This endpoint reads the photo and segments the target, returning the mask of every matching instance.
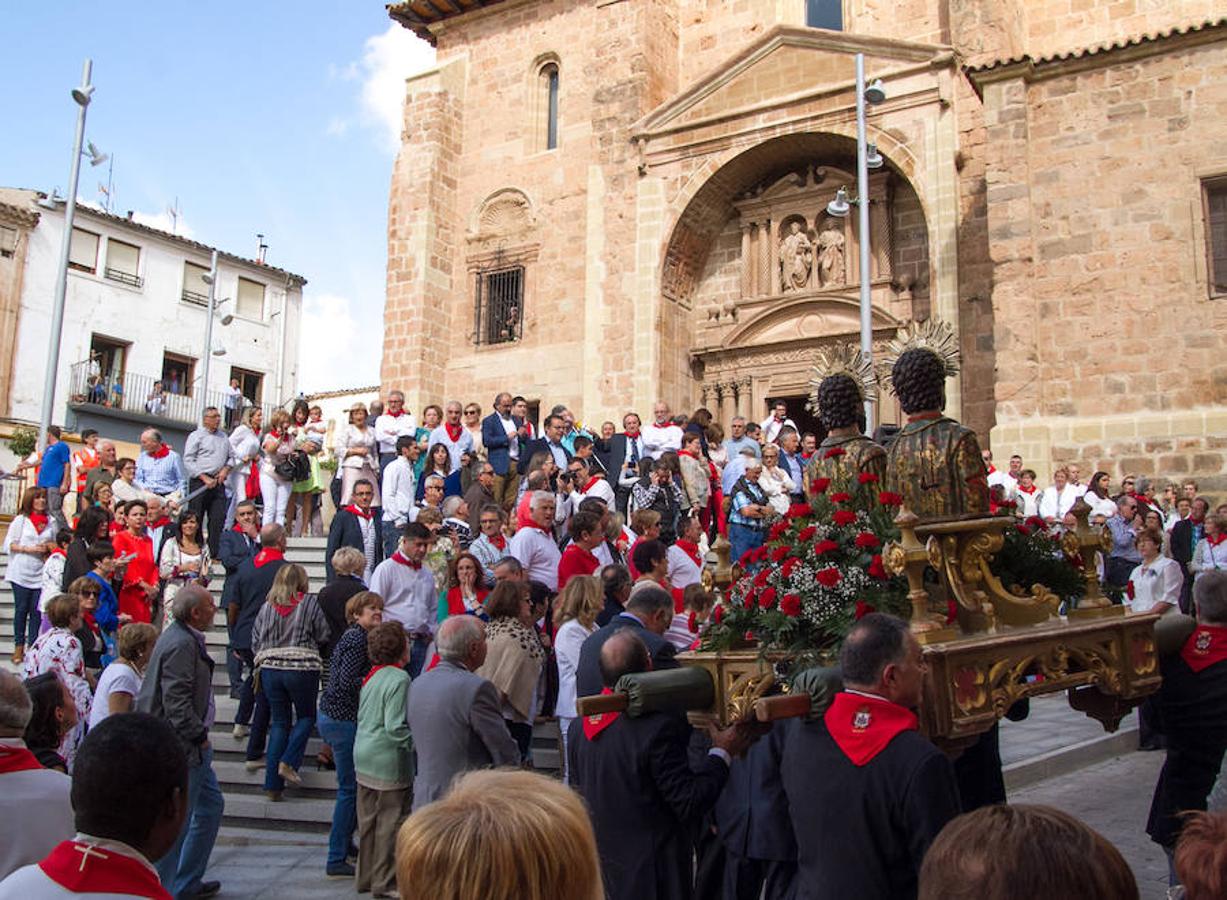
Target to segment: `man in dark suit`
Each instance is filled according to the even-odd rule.
[[[233,592],[226,607],[230,652],[246,672],[239,694],[239,704],[235,716],[234,737],[239,739],[250,734],[248,745],[248,762],[255,763],[263,753],[269,718],[269,709],[264,693],[254,693],[254,653],[252,647],[252,631],[257,614],[265,602],[278,571],[285,565],[286,534],[283,526],[272,523],[260,529],[260,548],[253,557],[240,563],[233,578]]]
[[[646,454],[640,430],[641,420],[636,413],[630,412],[623,417],[624,432],[612,435],[608,440],[597,439],[593,450],[609,474],[609,480],[615,491],[615,504],[617,511],[626,516],[632,486],[639,477],[639,464]]]
[[[493,490],[495,501],[505,509],[510,510],[516,499],[519,477],[527,463],[528,431],[522,418],[511,414],[513,397],[509,393],[501,392],[494,399],[494,411],[481,421],[482,442],[487,452],[487,460],[495,472]]]
[[[1163,681],[1157,697],[1157,727],[1167,738],[1167,755],[1155,788],[1146,831],[1164,849],[1170,860],[1182,827],[1181,812],[1188,810],[1204,810],[1227,751],[1227,571],[1206,571],[1197,580],[1193,589],[1196,612],[1196,624],[1174,614],[1164,615],[1155,629]],[[1177,635],[1177,653],[1163,653],[1164,632],[1182,628],[1186,629]]]
[[[603,684],[599,663],[601,648],[618,631],[625,629],[633,630],[646,644],[654,670],[676,668],[678,664],[675,659],[676,649],[662,637],[671,623],[675,611],[672,595],[659,586],[646,581],[633,588],[625,610],[611,619],[609,623],[585,639],[581,647],[576,676],[576,689],[578,698],[601,693]]]
[[[251,500],[243,500],[236,505],[234,526],[221,534],[219,545],[219,559],[226,574],[220,599],[221,608],[228,609],[235,591],[235,576],[240,565],[253,557],[259,548],[259,528],[255,503]],[[243,662],[230,645],[227,656],[227,668],[230,684],[230,696],[234,699],[239,699],[243,677]]]
[[[526,442],[522,459],[524,467],[539,453],[547,454],[554,460],[560,472],[565,472],[573,454],[561,443],[567,426],[562,416],[551,415],[546,417],[542,429],[543,437]],[[556,481],[552,478],[550,490],[557,489]]]
[[[619,712],[574,719],[567,740],[570,782],[585,800],[591,813],[608,900],[685,900],[693,895],[693,833],[701,817],[712,808],[727,780],[731,757],[745,751],[749,732],[734,726],[712,734],[712,748],[693,769],[688,759],[691,730],[684,717],[670,713],[654,712],[633,718]],[[622,675],[646,671],[651,666],[648,648],[639,631],[623,627],[601,646],[598,662],[603,685],[611,689]]]
[[[1195,547],[1204,535],[1204,522],[1210,506],[1209,500],[1203,497],[1198,497],[1193,500],[1190,515],[1173,526],[1170,539],[1170,556],[1179,563],[1184,579],[1180,600],[1180,610],[1186,614],[1191,614],[1191,595],[1193,579],[1188,567],[1192,560]]]
[[[797,898],[856,897],[860,900],[896,900],[916,897],[919,868],[929,845],[949,820],[960,814],[959,799],[952,766],[944,754],[919,733],[914,709],[920,702],[926,668],[919,645],[905,621],[876,612],[859,619],[846,637],[839,660],[845,689],[836,695],[820,720],[797,722],[787,734],[780,771],[798,852]]]
[[[336,576],[331,563],[332,556],[341,546],[349,546],[361,551],[369,562],[364,574],[364,580],[368,582],[375,568],[385,557],[381,515],[376,515],[371,505],[374,494],[373,484],[368,479],[359,479],[354,483],[351,504],[337,511],[330,526],[325,555],[326,580],[330,584]]]
[[[171,601],[173,622],[162,632],[151,655],[136,703],[137,711],[151,714],[169,723],[187,756],[189,775],[186,802],[189,811],[175,844],[155,865],[163,886],[174,897],[212,897],[221,891],[219,882],[202,882],[222,819],[225,804],[212,764],[213,754],[209,739],[208,723],[211,708],[213,662],[207,653],[203,632],[211,629],[216,606],[208,590],[191,583],[179,589]]]
[[[456,777],[466,771],[486,767],[519,765],[520,752],[502,716],[498,694],[492,683],[474,673],[485,661],[487,650],[484,622],[474,616],[453,616],[443,622],[436,636],[436,644],[440,660],[437,666],[414,679],[408,705],[408,723],[413,734],[417,765],[413,794],[413,810],[418,809],[444,795]]]

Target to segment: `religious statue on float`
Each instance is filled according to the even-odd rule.
[[[883,362],[884,379],[899,401],[907,420],[892,442],[887,459],[886,488],[903,496],[904,506],[923,521],[979,517],[990,515],[987,472],[975,432],[945,415],[945,381],[959,372],[958,338],[947,323],[931,320],[908,325],[890,345]]]
[[[862,474],[873,475],[875,483],[884,481],[886,465],[886,451],[863,433],[865,426],[864,406],[867,401],[877,401],[878,381],[871,361],[866,359],[861,350],[850,345],[837,345],[821,350],[811,371],[809,409],[816,414],[827,433],[811,460],[805,473],[807,493],[818,478],[838,484],[855,484]]]

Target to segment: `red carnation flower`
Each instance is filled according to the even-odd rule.
[[[867,570],[868,574],[872,577],[882,580],[890,578],[884,567],[881,554],[875,554],[872,558]]]
[[[758,605],[763,609],[768,609],[774,604],[777,593],[774,587],[768,587],[759,594],[758,601]]]
[[[839,550],[839,543],[829,539],[825,539],[816,543],[814,548],[817,555],[823,555],[832,552]]]
[[[688,630],[692,633],[697,633],[698,631],[697,613],[693,610],[689,613],[687,622]]]
[[[784,544],[773,549],[770,555],[772,562],[778,563],[788,556],[790,548]]]
[[[904,502],[902,497],[899,493],[883,491],[878,494],[878,503],[885,506],[900,506]]]
[[[1035,530],[1043,530],[1047,528],[1047,523],[1041,518],[1037,516],[1031,516],[1024,519],[1024,524]]]
[[[779,609],[787,616],[792,617],[796,617],[800,614],[802,607],[801,599],[796,593],[785,594],[780,603]]]
[[[795,557],[790,557],[784,561],[780,569],[781,576],[787,579],[791,577],[793,570],[800,560]]]
[[[817,529],[815,525],[809,525],[802,529],[798,534],[798,541],[803,543],[811,540],[816,533]]]
[[[868,614],[876,612],[876,608],[872,605],[868,604],[861,600],[857,600],[855,610],[855,619],[859,620]]]
[[[868,472],[863,472],[858,474],[858,484],[867,484],[876,483],[880,480],[876,474]]]
[[[745,631],[743,636],[745,641],[752,642],[755,640],[755,633],[751,630]]]
[[[845,503],[851,501],[851,495],[846,492],[838,492],[831,495],[830,500],[835,503]]]
[[[746,569],[753,561],[753,556],[754,550],[751,549],[744,552],[738,559],[737,563],[742,569]]]
[[[768,549],[765,545],[761,545],[753,550],[753,560],[756,562],[762,562],[766,557]]]
[[[819,583],[825,587],[832,588],[839,584],[842,580],[842,575],[838,569],[834,567],[830,567],[821,570],[816,574],[816,578]]]
[[[1030,536],[1032,530],[1026,526],[1021,524],[1015,526],[1018,533],[1024,536]]]
[[[856,513],[850,510],[838,510],[833,515],[833,520],[834,524],[840,527],[850,525],[856,521]]]
[[[821,477],[814,480],[811,485],[811,493],[825,493],[830,484],[830,478],[825,477]]]
[[[806,503],[792,503],[788,509],[787,514],[788,518],[797,518],[808,515],[812,512],[811,507]]]
[[[824,457],[826,459],[831,459],[846,455],[846,450],[840,447],[834,447],[825,452]]]
[[[788,528],[788,522],[781,520],[772,525],[768,532],[768,541],[773,541],[778,539]]]
[[[857,534],[854,542],[857,547],[868,549],[879,547],[881,543],[875,534],[868,532],[861,532]]]
[[[748,610],[754,608],[756,597],[754,590],[748,590],[743,599],[744,608]]]
[[[754,586],[761,587],[765,584],[770,574],[770,569],[761,569],[755,576],[753,580]]]
[[[719,625],[722,621],[724,617],[724,607],[721,603],[715,606],[713,611],[712,618],[714,624]]]

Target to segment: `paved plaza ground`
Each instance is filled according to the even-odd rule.
[[[1121,733],[1106,744],[1101,726],[1068,708],[1062,695],[1034,701],[1027,721],[1003,724],[1001,743],[1011,801],[1049,804],[1070,812],[1101,832],[1119,848],[1137,876],[1142,900],[1162,900],[1166,889],[1167,869],[1164,854],[1145,834],[1144,827],[1153,788],[1164,754],[1135,752],[1136,734],[1131,728],[1133,717],[1126,719]],[[358,898],[350,882],[326,879],[323,872],[327,836],[224,827],[207,877],[222,880],[224,898]],[[1070,771],[1078,752],[1097,753],[1099,762]],[[1103,748],[1112,746],[1114,755],[1104,756]]]

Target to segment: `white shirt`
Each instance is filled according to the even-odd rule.
[[[398,417],[385,412],[376,418],[374,424],[375,433],[380,453],[392,454],[396,452],[396,443],[398,438],[406,435],[412,437],[416,435],[416,424],[413,414],[409,412],[404,412]]]
[[[596,481],[586,490],[582,492],[573,492],[571,497],[574,507],[578,508],[580,502],[587,497],[595,497],[605,502],[607,506],[612,507],[615,501],[614,489],[604,477]]]
[[[518,460],[519,456],[520,442],[517,432],[517,427],[511,414],[505,417],[500,413],[495,412],[509,440],[508,451],[510,460]]]
[[[1188,569],[1198,577],[1206,571],[1227,569],[1227,541],[1222,541],[1216,545],[1212,545],[1203,537],[1195,547],[1193,556]]]
[[[452,471],[460,467],[462,454],[466,452],[476,456],[472,434],[462,425],[460,431],[460,435],[457,441],[453,442],[448,434],[445,424],[441,424],[431,432],[428,441],[431,448],[436,444],[443,444],[448,448]]]
[[[400,622],[409,632],[428,633],[433,634],[437,626],[438,598],[433,575],[424,563],[419,570],[399,562],[392,557],[381,562],[375,569],[369,581],[369,590],[380,595],[384,600],[384,619]]]
[[[102,721],[109,716],[109,695],[116,692],[130,694],[133,699],[133,709],[135,709],[135,700],[140,691],[143,679],[129,665],[116,661],[106,667],[99,679],[89,717],[89,728],[93,729]]]
[[[9,556],[5,577],[9,582],[35,590],[41,589],[45,556],[28,552],[14,553],[9,548],[14,545],[28,547],[54,541],[57,525],[53,518],[49,518],[46,526],[40,533],[30,519],[24,515],[18,515],[11,522],[3,544],[4,550]]]
[[[790,427],[799,432],[793,420],[787,417],[783,420],[778,420],[772,415],[760,423],[766,442],[770,443],[776,440],[781,430],[785,427]]]
[[[675,451],[680,450],[682,442],[683,432],[680,427],[670,423],[663,425],[650,424],[642,426],[640,433],[645,452],[654,459],[659,459],[664,452],[671,450]]]
[[[59,843],[72,837],[74,833],[73,814],[70,798],[71,778],[55,770],[38,769],[0,774],[0,879],[23,866],[30,866],[40,861]],[[49,895],[10,889],[7,880],[0,887],[0,896],[31,900]],[[11,748],[25,749],[25,742],[16,738],[0,738],[0,745]]]
[[[562,554],[552,536],[535,527],[525,526],[518,529],[508,545],[508,554],[519,561],[531,580],[537,581],[556,591],[558,587],[558,565]]]
[[[1008,472],[1004,472],[1000,470],[994,470],[987,475],[987,483],[990,489],[1000,485],[1002,488],[1002,499],[1009,500],[1015,500],[1014,496],[1017,489],[1017,482]]]
[[[1090,517],[1102,516],[1106,519],[1111,517],[1117,514],[1117,508],[1115,502],[1110,498],[1101,498],[1095,493],[1088,490],[1082,496],[1087,505],[1091,507]]]
[[[679,651],[687,651],[699,636],[689,630],[689,611],[683,611],[674,615],[663,637]]]
[[[405,457],[401,456],[391,462],[384,471],[381,495],[383,506],[383,521],[402,526],[409,520],[409,514],[415,503],[416,481],[413,466]]]
[[[1129,579],[1134,589],[1134,597],[1130,602],[1130,607],[1133,612],[1145,612],[1150,610],[1159,602],[1167,603],[1178,609],[1183,577],[1178,563],[1169,557],[1159,556],[1152,563],[1139,565],[1132,572]]]
[[[1067,483],[1059,492],[1055,485],[1051,485],[1043,491],[1038,500],[1038,513],[1040,517],[1045,519],[1052,518],[1059,522],[1075,503],[1079,495],[1075,486]]]
[[[554,713],[561,718],[576,717],[576,673],[582,644],[596,629],[587,629],[575,618],[564,623],[557,632],[554,645],[559,675],[558,696]]]
[[[674,588],[684,589],[691,584],[700,583],[702,570],[684,550],[676,545],[670,545],[667,550],[667,560],[668,564],[667,577]]]
[[[1023,491],[1020,487],[1016,492],[1014,499],[1019,506],[1019,512],[1024,518],[1039,515],[1039,500],[1042,495],[1040,491],[1036,490],[1029,492]]]

